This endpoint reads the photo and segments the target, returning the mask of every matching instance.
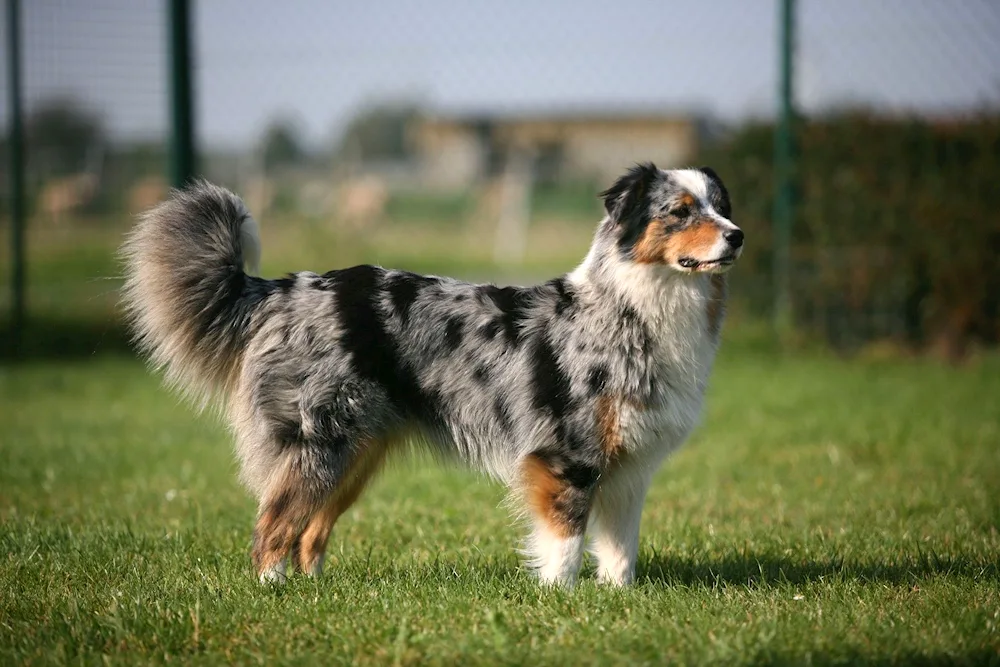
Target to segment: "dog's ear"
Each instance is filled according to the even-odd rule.
[[[600,194],[609,218],[617,225],[635,225],[641,222],[641,218],[648,215],[648,195],[660,172],[654,164],[649,162],[635,165],[609,188]]]
[[[717,173],[711,167],[703,166],[698,169],[708,178],[710,183],[709,194],[709,200],[718,213],[730,220],[732,216],[731,202],[728,191]]]

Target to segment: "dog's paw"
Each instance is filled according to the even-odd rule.
[[[274,566],[266,569],[260,573],[259,578],[261,584],[270,585],[284,585],[287,581],[287,565],[284,559]]]

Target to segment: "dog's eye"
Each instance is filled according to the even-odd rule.
[[[683,205],[669,211],[669,215],[676,218],[687,218],[690,214],[690,207],[686,205]]]

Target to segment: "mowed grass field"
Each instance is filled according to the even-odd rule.
[[[0,368],[0,663],[365,664],[998,664],[1000,656],[1000,359],[988,356],[958,370],[929,361],[845,361],[819,354],[779,355],[733,339],[734,323],[711,383],[705,422],[690,443],[658,474],[643,520],[638,584],[625,590],[599,588],[587,574],[573,591],[542,589],[520,568],[513,551],[522,532],[503,507],[503,489],[468,472],[414,460],[395,465],[339,523],[332,537],[325,577],[293,579],[283,589],[260,587],[251,573],[247,549],[256,506],[238,485],[227,431],[210,415],[195,416],[130,357],[106,355],[78,361],[34,362]]]

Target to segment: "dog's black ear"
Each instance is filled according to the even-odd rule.
[[[718,213],[728,219],[732,217],[731,203],[728,191],[717,173],[711,167],[703,166],[698,169],[709,179],[711,187],[709,189],[709,200]]]
[[[648,215],[648,201],[647,197],[655,181],[661,175],[659,170],[653,163],[649,162],[635,165],[609,188],[600,194],[604,202],[605,209],[612,222],[621,225],[633,225],[641,222],[640,218]]]

